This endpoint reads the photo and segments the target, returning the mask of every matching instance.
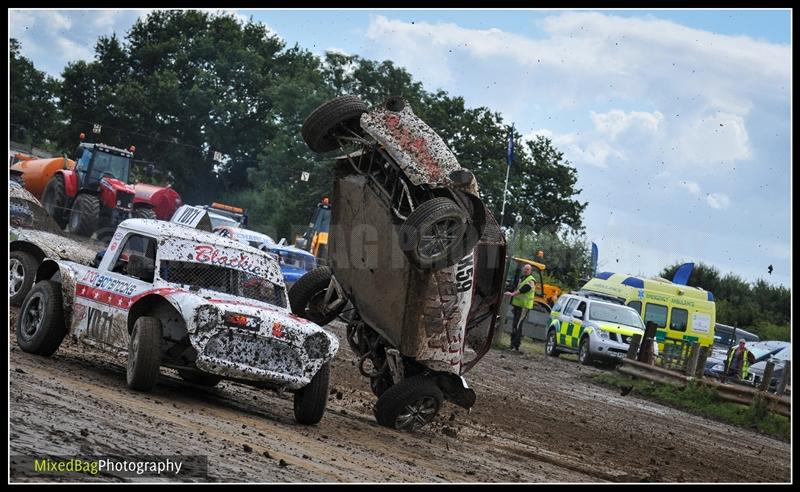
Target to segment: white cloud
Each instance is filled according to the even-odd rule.
[[[726,194],[722,193],[718,193],[714,192],[716,193],[711,193],[706,196],[706,200],[709,206],[715,209],[722,210],[727,209],[730,204],[730,199]]]
[[[692,195],[696,197],[700,195],[701,191],[700,186],[696,182],[692,181],[683,181],[678,183],[681,187],[682,186],[687,189]]]
[[[605,113],[596,113],[591,110],[591,118],[594,123],[596,129],[599,133],[607,135],[614,139],[621,133],[630,130],[639,131],[643,130],[652,134],[658,132],[659,126],[665,117],[659,110],[652,113],[639,111],[632,111],[628,113],[624,111],[615,109]]]

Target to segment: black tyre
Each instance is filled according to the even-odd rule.
[[[589,338],[585,337],[581,339],[579,350],[578,359],[581,365],[592,365],[593,359],[590,353]]]
[[[221,377],[216,375],[180,369],[178,371],[179,376],[185,381],[199,385],[209,387],[215,387],[222,379]]]
[[[63,312],[63,303],[61,285],[55,282],[45,280],[37,283],[27,295],[20,310],[17,320],[17,343],[23,351],[39,355],[50,356],[57,351],[66,333],[66,329]]]
[[[78,196],[75,201],[69,219],[70,232],[90,238],[97,228],[99,219],[100,209],[100,204],[98,196],[85,193]]]
[[[467,242],[471,242],[473,247],[477,239],[477,234],[467,234],[468,225],[466,213],[452,199],[439,197],[424,202],[412,212],[400,228],[399,232],[401,248],[413,264],[424,269],[448,267],[458,262],[469,251]]]
[[[161,355],[161,340],[162,330],[160,321],[153,317],[143,316],[136,319],[130,338],[128,350],[127,375],[127,384],[132,389],[140,391],[150,391],[156,383],[159,375]]]
[[[381,425],[403,431],[415,431],[432,421],[437,414],[443,400],[442,392],[431,378],[423,376],[414,376],[405,379],[385,390],[379,398],[375,406],[375,414],[377,422]]]
[[[329,267],[322,266],[314,269],[304,275],[291,286],[288,295],[292,312],[319,325],[325,325],[336,319],[346,306],[343,302],[338,308],[332,311],[327,311],[324,303],[324,299],[332,278],[332,273]]]
[[[329,363],[325,363],[313,378],[309,384],[298,390],[294,394],[294,415],[297,422],[304,425],[312,425],[318,423],[324,414],[327,404],[330,376],[330,368]]]
[[[11,306],[20,306],[31,289],[34,283],[36,273],[39,263],[31,254],[23,251],[12,251],[9,255],[9,302]]]
[[[344,135],[347,129],[355,131],[359,128],[359,117],[368,110],[366,106],[357,96],[347,95],[327,101],[314,110],[303,123],[301,132],[304,140],[312,151],[320,153],[331,151],[339,147],[336,135],[340,130]]]
[[[67,200],[63,178],[61,175],[55,175],[48,183],[43,193],[42,200],[42,205],[47,212],[62,229],[66,227],[67,223],[67,215],[66,210]]]
[[[149,207],[144,206],[133,209],[130,215],[134,218],[149,219],[153,219],[153,220],[157,219],[155,211]]]
[[[553,329],[548,332],[545,348],[546,355],[556,357],[560,356],[560,352],[557,348],[556,341],[556,333],[554,329]]]
[[[370,379],[370,386],[371,390],[376,397],[379,397],[394,384],[391,378],[387,376],[380,376],[378,377],[374,377]]]

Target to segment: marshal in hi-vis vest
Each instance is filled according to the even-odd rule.
[[[511,305],[528,309],[532,309],[534,305],[535,291],[535,278],[531,275],[529,275],[521,280],[516,290],[520,290],[527,283],[531,282],[531,288],[528,292],[519,294],[513,297],[511,301]]]

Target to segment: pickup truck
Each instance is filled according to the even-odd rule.
[[[149,391],[156,384],[162,366],[176,369],[183,380],[210,387],[224,379],[271,390],[294,392],[294,417],[300,424],[315,424],[321,420],[327,403],[330,372],[329,363],[338,350],[338,338],[314,323],[289,312],[287,293],[277,260],[266,252],[191,226],[206,211],[183,205],[170,222],[147,219],[129,219],[120,223],[97,267],[61,260],[45,260],[36,273],[36,283],[23,302],[16,327],[17,343],[23,351],[48,357],[57,351],[66,334],[85,346],[127,357],[126,382],[132,390]]]

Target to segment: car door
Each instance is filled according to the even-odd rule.
[[[563,311],[559,317],[559,330],[556,339],[557,345],[565,347],[572,348],[573,346],[570,339],[570,335],[572,331],[573,320],[571,315],[580,302],[580,299],[576,298],[571,298],[566,305]]]
[[[81,316],[75,316],[74,334],[81,340],[92,345],[98,345],[113,351],[127,351],[129,336],[127,326],[129,308],[135,296],[152,288],[153,278],[138,278],[127,271],[127,266],[132,256],[137,255],[150,259],[155,263],[157,242],[155,238],[130,232],[119,244],[113,240],[106,254],[109,258],[104,258],[94,277],[87,282],[79,282],[76,286],[76,297],[81,297],[82,311]]]

